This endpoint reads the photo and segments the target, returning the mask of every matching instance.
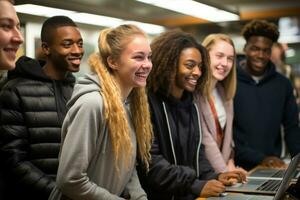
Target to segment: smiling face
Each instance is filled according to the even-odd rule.
[[[182,95],[184,90],[191,92],[195,90],[197,83],[197,82],[201,75],[202,60],[201,55],[198,49],[192,47],[190,48],[186,48],[181,51],[176,75],[174,82],[171,88],[171,94],[176,98],[180,99]]]
[[[1,6],[0,15],[0,69],[3,70],[9,70],[14,68],[15,66],[16,53],[19,47],[23,42],[23,38],[20,32],[20,23],[15,11],[15,10],[12,4],[6,1],[0,1],[0,8]]]
[[[218,40],[211,46],[209,51],[210,61],[210,66],[212,71],[213,77],[216,81],[220,81],[224,80],[227,77],[231,70],[234,64],[234,49],[232,45],[227,42],[222,40]]]
[[[71,26],[62,26],[57,28],[50,33],[53,39],[48,44],[43,42],[43,47],[48,59],[47,59],[51,64],[53,68],[64,73],[68,71],[71,72],[78,72],[82,57],[84,53],[83,46],[83,41],[80,33],[77,27]]]
[[[247,68],[250,73],[257,76],[261,75],[264,73],[271,56],[271,51],[272,45],[273,43],[271,39],[261,36],[253,36],[251,37],[250,37],[245,46],[244,50],[246,54],[247,58]]]
[[[114,70],[114,74],[120,85],[123,90],[130,90],[135,87],[144,87],[146,84],[146,80],[152,68],[151,55],[152,55],[149,43],[147,39],[144,35],[141,34],[132,36],[119,57],[116,62],[110,62],[110,67]]]

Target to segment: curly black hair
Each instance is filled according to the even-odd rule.
[[[251,36],[262,36],[268,38],[274,42],[275,42],[278,40],[279,34],[278,27],[273,23],[269,22],[265,20],[252,20],[252,21],[245,25],[241,33],[247,42]]]
[[[169,96],[172,83],[175,79],[177,73],[180,55],[182,51],[187,48],[194,48],[198,49],[201,55],[202,59],[202,69],[201,67],[202,74],[196,86],[196,91],[200,91],[206,93],[207,84],[210,83],[209,80],[210,75],[209,60],[208,54],[206,50],[201,44],[197,42],[195,38],[190,34],[177,29],[171,30],[164,33],[154,39],[151,44],[152,54],[152,59],[153,67],[151,72],[147,80],[147,86],[148,90],[155,92],[159,89],[163,89]]]

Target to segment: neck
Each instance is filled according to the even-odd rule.
[[[121,93],[121,97],[123,102],[126,100],[133,88],[134,87],[130,87],[123,83],[121,83],[121,82],[116,76],[115,79],[119,88]]]
[[[171,89],[171,95],[175,98],[179,100],[180,100],[183,94],[184,90],[181,90]]]
[[[43,69],[44,73],[49,77],[54,80],[61,80],[65,79],[65,78],[67,74],[67,72],[65,71],[57,70],[51,63],[47,62],[44,66]]]
[[[218,80],[214,78],[212,78],[211,83],[211,93],[216,86],[218,82]]]

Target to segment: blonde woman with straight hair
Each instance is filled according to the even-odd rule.
[[[202,119],[201,124],[203,131],[203,143],[205,146],[206,155],[216,172],[223,172],[235,170],[240,170],[244,173],[247,173],[243,169],[239,169],[235,166],[234,161],[233,143],[232,134],[233,110],[233,100],[236,90],[236,68],[235,64],[236,58],[236,54],[233,42],[229,36],[224,34],[209,34],[204,40],[202,44],[208,50],[210,61],[210,66],[212,73],[212,80],[209,95],[205,95],[199,92],[199,98],[198,103],[201,111],[200,114]]]
[[[75,87],[72,98],[69,103],[70,109],[63,124],[62,133],[63,142],[60,154],[60,161],[57,178],[57,190],[53,191],[51,199],[69,198],[75,200],[97,200],[101,199],[110,200],[124,199],[141,200],[147,199],[146,195],[139,182],[136,170],[136,157],[142,160],[143,166],[148,170],[152,137],[152,129],[147,99],[145,92],[146,79],[152,68],[151,57],[151,50],[145,32],[133,25],[121,25],[115,28],[109,28],[101,31],[98,42],[99,52],[90,56],[89,63],[93,73],[87,75],[79,80]]]

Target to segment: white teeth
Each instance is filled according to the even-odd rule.
[[[197,80],[195,79],[189,79],[188,82],[193,85],[196,85],[197,84]]]
[[[71,59],[71,62],[76,65],[80,65],[81,61],[80,59]]]

